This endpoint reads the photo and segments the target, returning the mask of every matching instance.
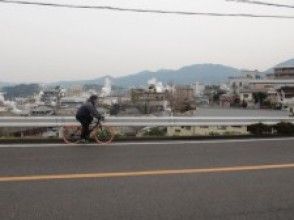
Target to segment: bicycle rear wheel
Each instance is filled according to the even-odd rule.
[[[112,128],[108,126],[102,125],[104,126],[102,126],[98,128],[93,132],[93,136],[96,142],[100,144],[108,144],[112,142],[114,138],[114,133]]]
[[[64,127],[63,128],[63,139],[66,144],[74,144],[79,142],[81,137],[81,127],[79,126],[66,126]]]

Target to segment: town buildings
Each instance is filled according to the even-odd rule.
[[[239,103],[246,103],[246,106],[251,107],[262,106],[257,97],[258,96],[265,95],[264,103],[267,103],[268,107],[275,107],[288,108],[291,101],[290,99],[294,98],[294,95],[291,88],[294,88],[294,67],[277,67],[272,74],[264,74],[258,71],[243,71],[240,76],[236,77],[229,77],[229,83],[231,96],[239,96]],[[287,100],[287,102],[284,101]]]
[[[168,91],[158,91],[155,86],[151,85],[148,89],[132,89],[130,93],[131,97],[131,101],[135,107],[136,106],[139,109],[141,113],[146,114],[154,114],[162,112],[167,111],[169,107],[168,96]]]

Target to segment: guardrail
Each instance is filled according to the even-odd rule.
[[[280,122],[287,122],[294,123],[294,118],[288,117],[153,117],[107,117],[104,124],[111,126],[175,126],[241,126],[246,126],[252,124],[259,123],[270,124],[268,125],[276,124]],[[78,125],[74,117],[0,117],[0,127],[61,127],[67,125]]]

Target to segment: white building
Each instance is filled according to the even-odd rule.
[[[195,97],[202,97],[204,93],[205,87],[205,85],[203,83],[197,82],[192,85],[194,92]]]
[[[250,83],[253,82],[262,80],[264,78],[264,74],[263,73],[258,71],[258,70],[251,71],[247,70],[243,70],[240,76],[230,77],[229,78],[229,84],[228,82],[231,92],[231,93],[238,94],[240,93],[240,90],[245,89],[251,89],[250,87]]]
[[[62,108],[73,108],[71,107],[75,108],[76,106],[76,108],[80,106],[84,103],[86,102],[86,98],[84,97],[63,97],[65,98],[61,98],[60,104]]]

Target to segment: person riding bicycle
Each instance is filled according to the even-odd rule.
[[[82,105],[77,111],[76,115],[76,119],[80,122],[82,127],[81,136],[81,142],[88,142],[90,134],[90,132],[89,127],[94,118],[96,118],[101,121],[102,120],[104,120],[104,117],[98,112],[96,108],[98,99],[98,96],[96,95],[91,95],[90,97],[85,104]]]

